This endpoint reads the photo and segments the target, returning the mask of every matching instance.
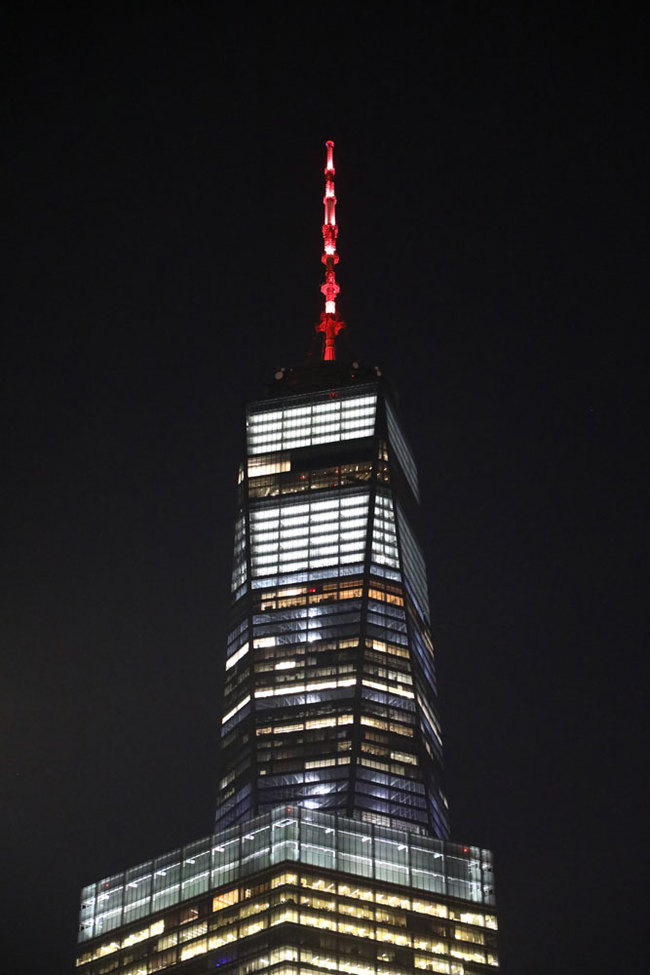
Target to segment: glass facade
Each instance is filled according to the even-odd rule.
[[[275,401],[270,407],[265,404],[254,404],[249,410],[247,420],[247,446],[249,455],[253,456],[273,451],[333,443],[372,435],[374,431],[377,401],[376,390],[354,390],[349,395],[325,396],[317,394],[313,397],[300,397],[287,401]]]
[[[414,527],[418,517],[417,471],[386,386],[375,371],[342,383],[340,368],[316,389],[271,398],[249,405],[246,424],[246,456],[241,470],[232,577],[233,592],[222,725],[222,774],[216,827],[222,828],[282,803],[299,802],[309,808],[340,811],[373,823],[422,829],[444,839],[448,834],[447,810],[442,785],[442,760],[425,565]]]
[[[282,807],[83,889],[78,967],[90,975],[142,975],[171,968],[198,975],[218,968],[232,974],[268,970],[276,973],[347,972],[362,975],[400,975],[407,972],[430,971],[459,975],[491,971],[497,966],[492,862],[490,852],[296,807]]]

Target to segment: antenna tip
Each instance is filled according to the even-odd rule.
[[[324,171],[326,175],[334,175],[335,171],[334,166],[333,153],[334,147],[334,143],[332,140],[328,140],[325,145],[327,150],[326,159],[326,167]]]

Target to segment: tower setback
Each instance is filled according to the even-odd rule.
[[[90,975],[142,975],[162,971],[202,975],[217,968],[231,975],[260,972],[288,975],[345,972],[354,975],[402,975],[423,970],[458,975],[492,971],[498,968],[492,863],[490,851],[451,843],[442,778],[442,750],[425,563],[419,541],[419,494],[417,472],[389,384],[378,369],[336,360],[336,337],[344,326],[336,311],[336,234],[333,143],[327,143],[324,238],[325,309],[316,328],[323,336],[322,361],[276,372],[268,397],[250,404],[246,415],[246,449],[239,477],[221,739],[221,772],[215,834],[83,889],[77,967]]]

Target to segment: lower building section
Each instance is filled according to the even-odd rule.
[[[87,887],[83,890],[77,967],[88,975],[145,975],[161,971],[200,975],[217,970],[232,975],[260,972],[287,975],[345,972],[351,975],[398,975],[426,971],[457,975],[476,975],[498,968],[491,854],[487,851],[296,807],[283,807]]]

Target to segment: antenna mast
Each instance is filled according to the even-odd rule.
[[[324,246],[322,261],[325,266],[325,282],[320,288],[325,300],[325,307],[315,331],[324,333],[323,354],[323,361],[334,361],[336,357],[336,336],[345,326],[343,321],[338,318],[336,310],[336,299],[340,291],[335,275],[335,265],[340,261],[336,249],[336,242],[338,231],[335,212],[336,200],[334,182],[335,171],[333,157],[334,141],[326,141],[327,154],[325,171],[324,222],[322,230]]]

